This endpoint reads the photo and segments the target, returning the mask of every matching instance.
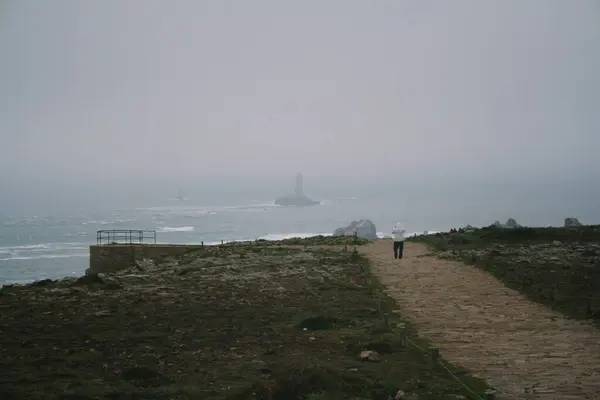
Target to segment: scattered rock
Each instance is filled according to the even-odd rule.
[[[465,233],[469,233],[474,232],[477,228],[469,224],[462,228],[463,229]]]
[[[577,218],[571,217],[567,217],[566,219],[565,217],[564,227],[576,227],[583,226],[583,224],[581,224]]]
[[[402,390],[398,390],[394,398],[394,400],[405,400],[406,398],[405,394]]]
[[[505,222],[507,223],[503,224],[497,220],[492,224],[489,226],[493,228],[506,229],[514,229],[523,227],[519,224],[517,222],[514,218],[510,218]]]
[[[154,260],[148,258],[144,258],[144,259],[135,261],[135,267],[140,270],[144,271],[150,269],[155,268],[155,265]]]
[[[364,361],[366,361],[379,362],[381,359],[380,354],[374,351],[367,350],[360,352],[360,359]]]
[[[373,240],[377,239],[377,233],[375,225],[372,221],[365,219],[361,219],[357,221],[352,221],[347,227],[339,228],[334,231],[333,236],[353,236],[355,235],[362,238]]]
[[[554,243],[552,244],[558,246],[562,244],[562,242],[557,240],[555,240],[551,243]]]
[[[104,282],[100,276],[95,272],[91,271],[87,269],[85,275],[77,279],[75,283],[77,284],[81,284],[85,285],[90,284],[104,284]]]

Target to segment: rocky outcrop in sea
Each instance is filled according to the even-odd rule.
[[[348,226],[336,229],[333,234],[333,236],[352,236],[356,234],[357,237],[373,240],[377,239],[377,233],[375,225],[373,222],[367,219],[361,219],[357,221],[352,221]]]
[[[566,219],[565,217],[564,227],[579,227],[584,225],[576,218],[572,217],[571,217],[567,217]]]

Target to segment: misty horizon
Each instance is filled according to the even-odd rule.
[[[575,184],[597,186],[594,172],[600,167],[596,154],[600,146],[600,53],[596,50],[600,35],[600,7],[596,1],[477,2],[345,1],[281,3],[273,0],[205,2],[184,1],[86,1],[60,0],[44,3],[10,0],[0,4],[0,141],[0,170],[1,200],[6,204],[49,192],[56,201],[72,198],[80,191],[81,197],[106,196],[108,191],[170,193],[182,186],[198,191],[232,187],[243,192],[266,186],[281,194],[291,190],[296,172],[305,174],[307,193],[313,185],[367,186],[391,184],[408,190],[413,185],[494,185]]]

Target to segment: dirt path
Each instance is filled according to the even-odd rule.
[[[439,348],[442,355],[447,361],[465,368],[485,379],[498,390],[497,399],[600,399],[600,330],[586,323],[567,319],[543,306],[530,301],[517,292],[507,288],[499,281],[484,271],[455,262],[438,259],[429,255],[424,245],[406,242],[405,259],[393,260],[392,243],[388,240],[380,240],[359,249],[373,261],[374,271],[394,299],[398,301],[404,313],[416,326],[420,334]]]

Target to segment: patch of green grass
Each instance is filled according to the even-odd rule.
[[[140,270],[121,271],[85,285],[68,285],[64,281],[47,282],[43,285],[13,286],[0,290],[0,367],[4,371],[0,379],[0,391],[5,398],[136,399],[197,399],[218,400],[251,399],[385,399],[401,390],[419,399],[456,399],[458,395],[470,396],[442,367],[431,363],[429,355],[411,346],[403,346],[399,335],[391,329],[404,324],[408,336],[422,347],[428,347],[398,312],[396,305],[371,274],[369,262],[357,252],[333,248],[262,246],[249,244],[236,246],[210,246],[173,261]],[[454,368],[464,381],[480,393],[487,387],[484,383]],[[381,357],[379,362],[360,361],[359,355],[362,350],[378,351]],[[103,290],[109,283],[120,289]]]
[[[278,241],[267,242],[271,244],[282,245],[302,245],[306,246],[345,245],[364,245],[373,242],[370,240],[352,236],[327,236],[319,235],[317,236],[302,238],[291,238]]]
[[[544,304],[569,316],[580,319],[590,319],[600,325],[600,226],[584,226],[573,228],[529,228],[509,229],[487,228],[468,233],[447,233],[415,237],[409,240],[425,243],[437,252],[439,256],[462,261],[486,270],[499,279],[507,286],[524,294],[534,301]]]

